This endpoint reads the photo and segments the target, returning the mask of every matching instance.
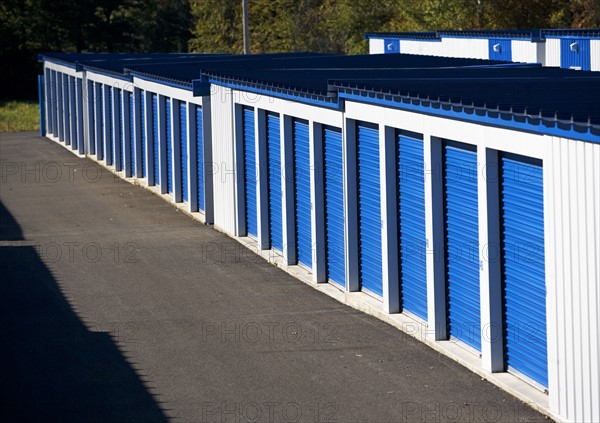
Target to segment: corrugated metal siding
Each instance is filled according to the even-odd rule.
[[[545,53],[546,60],[545,61],[545,66],[554,67],[561,67],[561,50],[560,39],[552,38],[547,38],[545,44],[546,44]]]
[[[97,129],[96,146],[96,152],[98,160],[102,160],[104,156],[104,143],[105,125],[104,106],[103,89],[102,84],[96,82],[95,86],[96,100],[96,107],[97,115],[100,119],[97,119],[98,125]]]
[[[563,38],[560,40],[561,56],[561,68],[575,69],[589,71],[591,67],[590,58],[590,39],[574,38]],[[571,49],[571,45],[575,46],[574,50]]]
[[[447,141],[444,146],[444,196],[446,255],[446,272],[448,315],[448,324],[450,336],[461,341],[477,350],[481,350],[480,297],[479,269],[478,220],[477,152],[470,146]]]
[[[538,50],[544,43],[519,40],[512,40],[511,43],[512,57],[512,61],[515,62],[534,63],[538,62]]]
[[[548,324],[550,367],[550,405],[565,421],[584,422],[600,421],[600,367],[600,196],[600,145],[554,137],[548,142],[547,159],[544,163],[544,179],[546,208],[546,283],[549,288]]]
[[[63,80],[62,73],[58,72],[56,73],[57,77],[57,108],[58,114],[57,112],[58,128],[58,137],[61,142],[64,141],[64,114],[63,110],[64,105],[63,94]]]
[[[384,43],[383,39],[370,39],[369,42],[369,50],[370,54],[383,54],[384,52]]]
[[[66,145],[71,145],[71,133],[70,128],[71,128],[70,91],[70,85],[69,83],[70,77],[64,73],[62,79],[63,83],[62,87],[63,93],[63,104],[64,112],[63,110],[64,128],[64,140]]]
[[[180,137],[181,167],[180,172],[181,182],[182,198],[184,202],[188,201],[188,163],[188,152],[187,119],[187,103],[182,101],[179,104],[179,129]]]
[[[268,160],[269,205],[269,236],[271,248],[283,251],[283,227],[282,204],[282,187],[281,174],[282,176],[281,153],[280,120],[279,115],[269,113],[267,116],[267,138]]]
[[[118,121],[117,119],[118,126],[115,131],[116,141],[115,147],[116,149],[116,154],[118,154],[118,161],[116,165],[117,170],[121,170],[124,168],[123,141],[123,124],[124,126],[123,117],[123,111],[121,99],[122,97],[122,90],[116,90],[117,96],[116,102],[118,110],[114,112],[118,114]]]
[[[203,123],[203,109],[199,106],[194,106],[196,115],[196,136],[197,168],[197,178],[198,200],[198,207],[200,211],[205,211],[205,178],[204,174],[205,170],[204,155]]]
[[[309,127],[308,122],[298,120],[294,120],[293,125],[294,155],[295,202],[296,225],[296,236],[297,256],[298,262],[312,268],[312,254],[311,207],[310,162]]]
[[[442,56],[443,54],[441,47],[442,47],[442,43],[439,41],[427,41],[405,40],[400,40],[400,51],[405,54],[425,55],[436,56]]]
[[[513,369],[546,387],[548,386],[548,370],[546,316],[546,297],[544,252],[543,168],[540,160],[531,160],[523,157],[506,154],[501,155],[501,188],[500,192],[503,296],[505,341],[505,361],[508,368]]]
[[[339,128],[324,127],[324,134],[325,197],[326,225],[326,239],[327,275],[328,279],[344,287],[345,283],[345,256],[344,225],[345,217],[344,208],[343,167],[343,155],[342,134]]]
[[[109,88],[107,101],[108,107],[108,112],[106,117],[105,124],[108,130],[108,134],[106,146],[107,151],[106,152],[107,164],[113,165],[115,161],[115,155],[114,142],[115,144],[113,129],[114,124],[113,123],[113,92],[111,88]]]
[[[211,89],[211,99],[212,149],[213,157],[212,162],[219,166],[218,170],[213,173],[214,223],[216,227],[231,235],[235,235],[235,193],[234,174],[235,168],[233,148],[234,144],[233,121],[234,106],[231,89],[213,85]]]
[[[458,38],[448,38],[442,37],[441,46],[439,47],[441,55],[448,57],[477,58],[475,59],[488,59],[488,39]]]
[[[152,94],[152,107],[153,139],[153,145],[154,167],[154,185],[160,185],[160,175],[159,166],[160,162],[159,149],[160,145],[159,140],[158,113],[158,98],[157,94]]]
[[[166,126],[166,161],[167,189],[169,193],[173,193],[173,164],[172,131],[171,102],[171,98],[166,98],[165,104]]]
[[[590,67],[592,71],[600,71],[600,39],[594,39],[590,41]]]
[[[423,141],[398,133],[397,138],[398,193],[399,247],[400,276],[402,308],[422,318],[427,320],[427,280],[426,257],[425,212],[424,150]]]
[[[46,113],[46,123],[47,133],[52,134],[54,130],[53,126],[52,113],[52,108],[54,103],[52,95],[53,95],[52,84],[52,70],[45,68],[44,71],[45,78],[44,79],[45,99],[46,103],[45,107]]]
[[[77,116],[76,101],[75,79],[73,76],[69,76],[69,126],[70,140],[71,146],[73,150],[77,149],[78,144],[77,131],[77,122],[80,116]]]
[[[254,109],[246,107],[243,110],[243,127],[244,149],[245,188],[246,220],[246,227],[248,235],[257,236],[257,179],[256,151],[255,132],[255,118]]]
[[[360,265],[360,278],[361,288],[379,296],[383,294],[381,219],[380,184],[379,133],[377,127],[370,124],[361,123],[357,127],[358,161],[358,192],[359,214],[359,243]]]

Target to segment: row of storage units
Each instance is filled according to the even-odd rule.
[[[369,42],[369,54],[388,54],[397,53],[427,55],[449,57],[463,57],[527,63],[540,63],[544,66],[591,71],[600,71],[600,29],[552,29],[548,30],[520,31],[515,30],[481,31],[452,31],[393,33],[368,33],[364,36]]]
[[[417,56],[305,56],[192,58],[173,64],[162,61],[152,64],[122,63],[119,72],[110,72],[118,58],[87,66],[47,54],[44,64],[47,136],[114,169],[149,186],[158,186],[169,201],[187,203],[190,212],[200,211],[208,223],[299,269],[314,283],[328,283],[345,292],[360,292],[387,313],[400,313],[426,329],[426,336],[442,345],[448,341],[463,348],[456,358],[471,363],[474,356],[483,372],[511,374],[510,386],[557,418],[567,421],[597,421],[600,417],[600,347],[598,312],[600,305],[600,140],[599,77],[585,73],[525,65],[501,66],[454,59],[424,59]],[[506,104],[507,91],[514,103]]]

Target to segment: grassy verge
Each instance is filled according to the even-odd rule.
[[[39,107],[37,102],[21,101],[0,101],[0,132],[34,131],[39,129]]]

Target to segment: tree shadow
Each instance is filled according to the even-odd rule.
[[[35,247],[23,240],[21,228],[6,208],[0,203],[0,384],[3,404],[0,421],[167,421],[167,418],[142,381],[120,351],[109,333],[90,331],[79,318],[62,292],[57,280],[39,256]]]

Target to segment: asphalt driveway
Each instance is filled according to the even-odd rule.
[[[91,160],[77,158],[62,147],[33,133],[0,134],[0,351],[3,421],[129,421],[266,422],[543,421],[544,416],[451,360],[383,322],[334,301],[261,259],[227,236],[190,218],[148,191],[118,179]]]

